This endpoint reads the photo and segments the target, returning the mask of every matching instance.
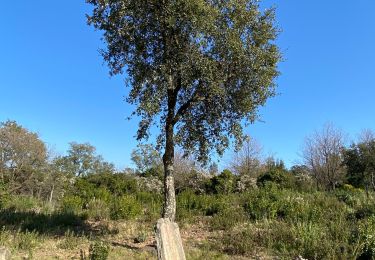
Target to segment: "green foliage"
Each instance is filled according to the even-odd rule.
[[[231,205],[221,210],[211,218],[211,227],[216,230],[229,230],[233,228],[237,225],[239,224],[243,224],[245,222],[249,219],[247,214],[244,209],[244,208],[238,205]]]
[[[97,220],[104,220],[109,219],[110,215],[110,210],[109,206],[107,202],[99,199],[95,199],[93,200],[92,200],[87,204],[86,213],[89,219]]]
[[[96,174],[92,175],[82,178],[77,179],[74,185],[73,192],[74,193],[82,197],[87,201],[95,198],[100,199],[107,201],[111,198],[111,195],[120,196],[130,193],[136,193],[138,190],[138,184],[136,179],[132,176],[125,174],[113,174],[108,173],[104,174]]]
[[[16,235],[15,237],[15,241],[14,241],[16,248],[21,249],[19,250],[29,251],[36,247],[40,241],[40,239],[38,233],[34,232],[30,232],[28,231],[22,232],[19,230]]]
[[[355,252],[358,257],[358,259],[374,259],[375,257],[375,216],[371,216],[369,219],[363,220],[359,223],[355,232],[353,235],[353,237],[356,242]]]
[[[160,153],[151,145],[149,144],[139,144],[136,149],[133,150],[131,154],[131,159],[135,164],[137,167],[138,172],[144,175],[145,177],[150,176],[159,176],[159,173],[162,172],[162,161]]]
[[[352,144],[351,147],[344,150],[344,160],[347,167],[347,177],[348,183],[358,188],[362,188],[371,189],[375,190],[375,185],[374,181],[375,175],[375,140],[372,136],[371,139],[360,142],[356,144]]]
[[[222,211],[230,205],[231,205],[231,200],[230,202],[231,197],[227,196],[219,195],[198,195],[191,191],[187,191],[180,193],[177,197],[177,217],[182,218],[195,215],[212,216]]]
[[[61,208],[62,212],[71,213],[80,213],[82,210],[83,204],[83,200],[81,197],[74,195],[68,195],[64,197],[61,203]]]
[[[105,260],[108,258],[109,252],[109,246],[102,242],[98,241],[90,245],[89,250],[89,260]]]
[[[148,233],[142,230],[143,231],[138,232],[137,236],[134,238],[134,242],[137,243],[141,243],[145,242],[148,236]]]
[[[20,195],[22,196],[12,196],[4,202],[3,207],[11,210],[16,212],[20,212],[35,211],[41,208],[41,203],[38,199],[34,198],[35,197]]]
[[[103,158],[95,153],[96,149],[95,147],[88,143],[81,144],[72,142],[68,151],[68,155],[66,156],[56,158],[55,161],[56,165],[58,165],[61,171],[67,174],[78,176],[87,176],[92,174],[109,173],[114,173],[114,165],[110,163],[104,161]]]
[[[43,182],[44,176],[40,174],[47,164],[47,149],[45,143],[39,138],[38,134],[32,132],[13,121],[9,120],[5,122],[0,122],[0,169],[2,184],[11,187],[13,193],[24,194],[29,194],[38,191],[37,187]]]
[[[175,142],[188,152],[196,152],[198,159],[205,162],[208,158],[208,152],[212,147],[221,155],[233,136],[240,144],[243,138],[241,119],[252,123],[257,117],[258,107],[264,105],[267,99],[275,94],[275,78],[278,74],[277,65],[281,58],[280,52],[274,42],[277,36],[278,30],[275,25],[275,16],[273,8],[262,12],[257,1],[203,1],[199,0],[185,1],[172,1],[161,4],[156,0],[151,1],[146,5],[133,0],[129,1],[121,0],[111,1],[87,0],[94,8],[87,22],[103,32],[106,49],[101,53],[108,64],[112,75],[122,73],[125,68],[130,80],[131,90],[127,101],[138,106],[134,113],[142,118],[137,135],[138,139],[147,138],[149,134],[149,128],[153,123],[160,122],[159,129],[166,129],[165,125],[176,126]],[[160,145],[167,138],[163,130],[158,140]]]
[[[114,199],[111,210],[111,218],[115,220],[122,219],[133,219],[137,217],[142,213],[142,209],[141,204],[137,201],[135,197],[130,195],[124,195],[124,196],[117,198]]]
[[[214,193],[219,194],[228,194],[233,192],[235,187],[235,177],[231,171],[227,169],[224,169],[221,174],[212,178],[211,181],[210,188]]]
[[[289,188],[293,187],[294,181],[293,175],[288,172],[285,167],[283,162],[281,161],[277,162],[272,159],[270,159],[267,163],[267,171],[259,176],[257,179],[257,185],[259,186],[263,186],[263,187],[268,183],[273,183],[280,187]]]
[[[66,231],[64,235],[64,239],[58,244],[58,248],[64,249],[71,250],[75,249],[80,242],[81,242],[82,238],[78,237],[73,231],[69,230],[67,231]]]

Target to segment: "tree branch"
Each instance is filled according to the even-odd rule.
[[[176,114],[173,120],[173,124],[175,125],[188,109],[196,102],[204,99],[204,97],[200,97],[199,92],[201,84],[201,82],[199,82],[199,84],[197,88],[193,94],[190,99],[189,99],[181,106],[180,107],[176,113]]]

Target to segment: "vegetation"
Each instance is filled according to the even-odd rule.
[[[340,146],[339,153],[327,154],[339,162],[341,176],[334,184],[328,176],[317,177],[317,171],[309,165],[294,165],[289,171],[282,161],[251,154],[251,147],[243,147],[248,152],[238,152],[244,164],[241,168],[238,162],[229,164],[233,171],[227,169],[215,174],[217,167],[202,168],[190,158],[182,158],[177,153],[176,176],[189,176],[185,178],[178,177],[177,202],[177,221],[180,225],[188,259],[284,258],[291,259],[299,256],[309,259],[375,259],[375,195],[373,181],[374,136],[368,133],[363,138],[347,147]],[[160,215],[160,210],[163,203],[161,175],[149,173],[151,168],[159,172],[160,160],[156,158],[149,167],[137,165],[137,170],[118,172],[94,152],[95,148],[88,144],[74,144],[64,157],[51,158],[46,151],[44,142],[35,134],[12,121],[2,123],[0,130],[1,179],[0,192],[0,245],[10,248],[16,258],[49,259],[53,257],[64,259],[71,257],[86,259],[149,259],[155,257],[153,227]],[[142,152],[134,151],[133,161],[149,162],[149,155],[155,153],[151,146],[141,146]],[[319,174],[324,175],[323,169],[331,169],[321,161]],[[31,145],[20,146],[21,141]],[[319,149],[327,146],[317,146],[313,149]],[[35,155],[38,163],[31,159]],[[56,248],[51,253],[50,246]],[[325,162],[332,163],[329,157]],[[247,172],[250,164],[254,166]]]
[[[197,0],[181,1],[167,1],[153,0],[145,2],[132,0],[86,0],[94,6],[92,14],[88,18],[88,23],[102,31],[106,47],[102,52],[104,59],[108,64],[111,75],[121,74],[125,69],[130,82],[131,89],[127,100],[136,106],[134,114],[140,117],[137,140],[147,139],[151,125],[157,124],[161,130],[158,140],[158,146],[164,148],[163,162],[164,168],[164,198],[163,217],[174,220],[176,212],[175,187],[174,178],[175,146],[180,146],[186,155],[193,155],[200,162],[209,162],[209,153],[213,148],[220,156],[234,138],[238,147],[244,139],[242,122],[251,123],[257,119],[259,106],[263,106],[269,97],[275,96],[275,78],[278,74],[277,65],[282,57],[275,43],[278,31],[275,25],[275,17],[273,8],[262,12],[257,0],[205,1]]]

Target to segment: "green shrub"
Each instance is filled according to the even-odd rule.
[[[148,236],[148,233],[143,230],[141,230],[134,239],[134,242],[137,243],[141,243],[145,242]]]
[[[89,219],[97,220],[102,220],[109,219],[110,213],[110,209],[107,203],[107,202],[104,201],[99,199],[94,199],[90,201],[87,206],[86,212]]]
[[[41,206],[41,202],[35,198],[31,196],[24,196],[21,195],[17,196],[12,196],[4,203],[3,207],[11,210],[17,212],[21,212],[34,211],[38,210]]]
[[[114,199],[111,210],[111,218],[115,220],[122,219],[132,219],[137,217],[142,213],[142,209],[141,204],[137,201],[135,197],[130,195],[124,195],[124,196]]]
[[[92,260],[105,260],[108,258],[109,252],[109,247],[107,244],[98,241],[90,245],[89,250],[89,259]]]
[[[259,186],[263,186],[263,187],[268,183],[273,183],[277,185],[278,187],[287,188],[293,188],[294,178],[291,174],[286,171],[277,169],[278,168],[274,168],[272,169],[271,169],[267,172],[260,175],[257,179],[257,185]]]
[[[217,214],[212,217],[211,222],[211,227],[216,230],[220,229],[224,230],[228,230],[234,227],[238,224],[246,222],[248,218],[248,216],[244,210],[243,207],[235,206],[231,206],[221,211]]]
[[[68,213],[77,214],[81,213],[83,205],[83,200],[81,197],[74,195],[68,195],[64,197],[61,203],[61,208],[62,212]]]
[[[229,194],[233,192],[235,188],[236,181],[235,177],[231,171],[227,169],[224,169],[220,175],[216,176],[211,179],[211,183],[209,188],[213,193],[220,194]]]
[[[278,206],[278,202],[280,195],[278,192],[278,190],[272,187],[261,189],[258,191],[253,191],[245,195],[245,203],[244,207],[246,211],[249,215],[251,219],[255,220],[268,219],[272,219],[277,216]]]
[[[58,244],[58,248],[64,249],[71,250],[75,249],[80,243],[82,239],[80,237],[76,236],[74,232],[70,230],[67,230],[64,235],[64,239]]]
[[[233,193],[233,196],[225,195],[198,195],[193,192],[188,190],[178,194],[177,199],[177,219],[182,220],[182,219],[186,220],[191,219],[195,216],[213,216],[224,210],[233,204],[233,202],[236,198]]]
[[[99,187],[104,188],[109,191],[112,195],[117,196],[121,196],[125,194],[133,194],[139,191],[136,179],[132,176],[127,174],[109,174],[96,174],[85,177],[84,180],[87,182],[86,186],[88,186],[87,195],[92,194],[90,198],[91,200],[95,194],[95,189],[91,193],[92,188],[99,188]]]
[[[27,232],[21,232],[20,230],[15,234],[15,238],[14,244],[16,248],[21,250],[28,251],[32,250],[33,249],[37,246],[40,241],[39,234],[33,231],[34,232],[25,231]]]
[[[366,220],[362,220],[358,225],[353,235],[353,241],[355,245],[354,250],[354,254],[357,258],[358,259],[375,259],[375,216],[373,216]]]
[[[162,205],[162,201],[163,199],[161,194],[157,194],[148,192],[140,192],[136,193],[136,199],[142,206],[142,207],[145,211],[145,216],[147,221],[153,221],[160,217]]]

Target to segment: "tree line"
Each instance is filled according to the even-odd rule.
[[[286,187],[291,187],[299,189],[314,189],[330,191],[348,185],[368,191],[375,190],[375,135],[370,131],[364,131],[358,141],[345,145],[344,134],[332,125],[327,125],[322,129],[307,137],[304,143],[302,154],[302,163],[287,169],[283,161],[270,157],[263,156],[261,146],[255,139],[247,139],[240,150],[235,153],[227,168],[220,173],[215,162],[205,168],[193,158],[184,156],[181,152],[175,152],[175,184],[177,193],[190,189],[198,193],[227,193],[243,191],[270,182]],[[137,177],[160,186],[164,178],[162,156],[151,144],[140,144],[131,152],[131,158],[135,165],[135,169],[128,168],[121,171],[116,170],[114,165],[104,160],[102,156],[96,153],[96,148],[88,143],[80,144],[75,142],[71,143],[66,155],[53,156],[51,152],[37,134],[23,127],[14,121],[7,121],[0,124],[0,172],[1,188],[12,194],[30,195],[50,202],[61,199],[70,185],[80,178],[94,175],[119,174]],[[155,190],[160,191],[163,187],[159,187]]]

